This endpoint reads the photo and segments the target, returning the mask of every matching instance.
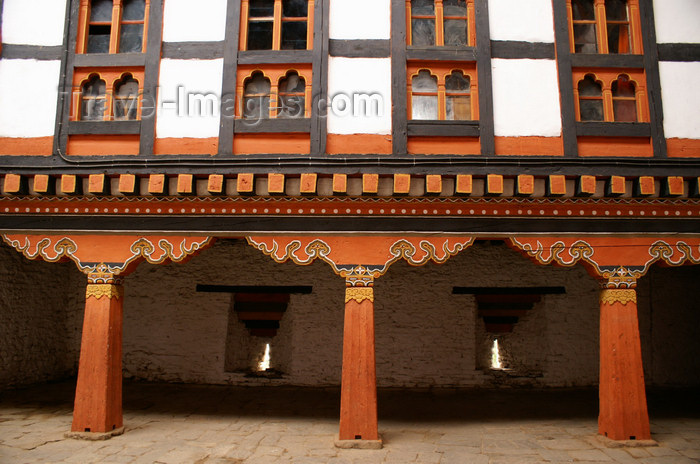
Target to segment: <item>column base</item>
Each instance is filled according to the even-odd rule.
[[[98,432],[68,432],[64,434],[64,437],[73,439],[93,441],[100,441],[107,440],[113,437],[118,436],[123,434],[125,430],[125,426],[123,426],[107,432],[102,433]]]
[[[655,447],[659,446],[658,442],[654,440],[650,439],[644,440],[614,440],[607,437],[603,435],[596,435],[597,439],[607,448],[632,448],[651,447]]]
[[[375,450],[382,449],[383,445],[383,441],[381,439],[377,440],[364,440],[360,439],[350,440],[340,440],[338,434],[335,437],[335,447],[342,449],[373,449]]]

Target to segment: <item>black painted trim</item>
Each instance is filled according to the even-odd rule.
[[[243,286],[219,285],[197,284],[196,289],[197,292],[226,293],[246,293],[269,294],[312,294],[312,286]]]
[[[483,236],[491,234],[543,233],[643,233],[696,234],[700,227],[700,219],[626,219],[514,218],[448,217],[443,218],[423,217],[405,217],[377,218],[336,216],[332,217],[268,217],[224,216],[208,217],[97,216],[1,216],[0,230],[7,232],[57,230],[68,232],[174,232],[234,236],[271,232],[336,232],[359,233],[405,232],[410,231],[418,233],[456,233]]]
[[[136,53],[120,53],[118,54],[75,54],[74,63],[74,67],[145,67],[150,54]],[[71,46],[74,46],[75,41],[71,40]]]
[[[495,155],[494,121],[493,94],[491,58],[491,47],[489,17],[488,0],[475,0],[476,20],[477,62],[479,109],[481,155]]]
[[[329,60],[328,56],[329,44],[329,28],[330,0],[322,0],[315,3],[314,20],[315,27],[313,47],[312,104],[310,131],[310,153],[319,155],[326,152],[327,130],[328,86]]]
[[[407,87],[406,64],[407,55],[406,44],[406,9],[405,0],[392,0],[391,23],[392,36],[391,41],[392,97],[393,101],[392,110],[392,151],[394,155],[405,155],[407,151]]]
[[[565,158],[574,158],[578,157],[578,146],[576,134],[576,121],[574,96],[573,89],[572,66],[572,57],[570,51],[570,47],[568,27],[568,19],[566,2],[560,1],[554,1],[553,6],[555,33],[555,43],[558,66],[558,75],[560,91],[560,99],[562,119],[562,134]]]
[[[379,39],[375,40],[348,40],[330,39],[329,48],[330,56],[336,57],[359,58],[387,58],[391,56],[391,41]]]
[[[314,50],[261,50],[259,51],[240,51],[238,54],[238,64],[284,64],[311,63],[313,60]]]
[[[2,46],[2,59],[31,59],[49,61],[56,61],[61,59],[64,47],[62,45],[56,46],[44,46],[26,45],[3,43]]]
[[[76,55],[75,51],[79,21],[79,16],[80,0],[72,0],[67,2],[66,23],[66,28],[64,32],[64,57],[62,61],[62,66],[61,81],[59,85],[59,98],[57,116],[57,122],[54,140],[54,154],[65,154],[67,150],[68,136],[68,128],[70,117],[72,94],[73,90],[72,85]]]
[[[96,135],[129,135],[140,134],[141,126],[141,121],[70,121],[68,127],[68,133],[71,135],[77,134]]]
[[[239,119],[235,120],[234,127],[235,133],[281,133],[285,132],[292,133],[309,133],[311,130],[311,119],[273,119],[245,120]]]
[[[227,3],[226,29],[223,53],[223,71],[222,94],[222,102],[230,103],[231,99],[236,103],[237,62],[238,58],[240,19],[240,0],[229,0]],[[233,155],[234,126],[234,117],[221,110],[218,149],[219,155]]]
[[[201,59],[206,60],[222,58],[224,54],[224,41],[216,42],[163,42],[162,47],[162,58],[177,59]]]
[[[640,0],[640,13],[642,26],[643,46],[645,52],[644,57],[644,66],[647,82],[647,92],[651,125],[651,133],[654,157],[657,158],[667,158],[667,148],[663,124],[663,112],[662,95],[658,59],[658,50],[656,42],[655,22],[653,8],[653,0]]]
[[[660,61],[691,62],[700,61],[700,44],[690,43],[667,43],[663,44],[658,44],[658,55]]]
[[[420,48],[408,47],[405,52],[407,60],[426,60],[430,61],[437,60],[460,61],[477,61],[477,49],[472,47],[446,47],[438,47]],[[405,30],[405,22],[403,27]]]
[[[566,288],[561,286],[553,287],[468,287],[457,287],[453,287],[452,294],[461,295],[535,295],[558,294],[566,294]]]
[[[145,55],[146,61],[144,76],[143,93],[145,102],[157,102],[157,96],[159,80],[160,63],[162,40],[163,18],[163,0],[155,0],[150,3],[147,46]],[[140,140],[140,156],[153,154],[155,142],[156,111],[151,111],[149,115],[144,112],[142,107],[143,116],[141,121]]]
[[[577,122],[576,127],[577,135],[582,136],[594,136],[617,137],[651,137],[651,125],[648,123],[634,123],[612,122]]]
[[[555,59],[555,43],[542,43],[515,41],[495,41],[491,40],[491,46],[492,58],[507,59]]]
[[[407,173],[416,175],[437,174],[445,175],[468,174],[479,176],[496,173],[507,176],[526,174],[548,177],[554,170],[558,174],[570,176],[588,175],[605,176],[615,175],[630,176],[651,176],[662,177],[671,176],[700,177],[700,159],[683,158],[663,159],[619,157],[573,158],[526,156],[493,156],[489,157],[454,155],[369,155],[365,154],[341,155],[256,154],[223,156],[197,155],[153,155],[136,158],[132,156],[89,156],[71,157],[72,164],[68,164],[58,157],[32,156],[0,156],[0,173],[14,173],[23,175],[46,174],[85,174],[99,172],[114,174],[129,173],[143,175],[151,174],[155,170],[161,173],[171,175],[189,173],[205,176],[214,173],[232,175],[243,172],[258,174],[267,174],[271,171],[290,174],[315,173],[326,175],[340,173],[352,174],[367,173],[390,175],[397,173]]]
[[[408,136],[431,136],[454,137],[479,137],[480,134],[479,121],[408,121],[407,126],[407,130]]]
[[[616,68],[638,68],[640,69],[644,67],[644,55],[613,54],[571,54],[572,66],[575,68],[591,68],[595,67]]]

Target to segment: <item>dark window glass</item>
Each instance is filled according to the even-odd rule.
[[[109,53],[109,48],[111,32],[111,25],[90,25],[89,27],[87,47],[87,53]]]
[[[143,44],[143,24],[122,24],[121,28],[120,43],[119,51],[122,53],[131,53],[129,52],[141,53]]]
[[[274,18],[274,0],[251,0],[249,6],[248,44],[247,50],[272,50]]]
[[[272,19],[274,15],[274,0],[251,0],[249,3],[249,18],[258,17],[267,17]]]
[[[129,21],[143,21],[145,17],[145,0],[123,0],[122,20]]]
[[[623,0],[608,0],[605,4],[609,53],[630,53],[631,49],[630,34],[630,28],[628,16],[627,3]]]
[[[572,8],[574,40],[574,48],[576,53],[597,53],[598,50],[597,43],[595,17],[595,8],[593,0],[574,0],[572,3]]]
[[[281,49],[285,50],[302,49],[307,49],[307,21],[296,21],[294,22],[283,22],[282,26]]]
[[[471,107],[470,84],[470,80],[469,76],[464,76],[462,72],[458,71],[453,71],[446,79],[445,83],[446,95],[446,120],[471,120]]]
[[[307,17],[308,13],[308,4],[307,0],[283,0],[282,4],[283,8],[283,17]]]
[[[411,0],[411,25],[412,31],[411,40],[411,44],[417,46],[432,46],[436,45],[435,18],[435,9],[433,0]]]
[[[637,122],[637,113],[635,91],[634,83],[630,81],[627,75],[620,75],[617,80],[612,83],[613,108],[614,112],[614,120],[620,122]]]
[[[256,72],[246,81],[245,86],[243,102],[243,117],[247,119],[265,119],[269,118],[270,97],[270,81],[260,72]]]
[[[278,118],[304,118],[305,114],[305,80],[294,72],[287,75],[287,77],[281,80],[279,86],[279,98],[280,108],[278,114]]]
[[[420,70],[418,74],[412,78],[412,119],[417,120],[438,120],[438,113],[437,78],[431,75],[428,70]]]
[[[595,20],[595,8],[593,0],[573,0],[572,5],[572,12],[574,21],[579,20]]]
[[[604,121],[604,111],[602,93],[602,89],[599,83],[597,83],[591,75],[587,75],[578,85],[580,109],[580,121]]]
[[[605,3],[606,18],[609,22],[611,20],[618,21],[627,21],[628,17],[627,8],[627,4],[626,0],[606,0]]]
[[[467,5],[465,0],[443,0],[444,14],[444,41],[445,45],[467,45]]]
[[[122,81],[122,82],[115,85],[114,102],[114,120],[136,120],[138,113],[138,105],[139,83],[130,75],[126,75]]]
[[[111,22],[112,18],[113,2],[112,0],[92,0],[91,7],[90,22]]]
[[[83,85],[81,99],[81,120],[88,121],[99,121],[104,120],[106,105],[106,85],[105,81],[100,79],[98,75],[92,75],[88,82]]]

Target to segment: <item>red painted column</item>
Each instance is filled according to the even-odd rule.
[[[374,299],[373,288],[370,281],[368,286],[350,286],[346,287],[342,375],[340,422],[339,440],[378,441],[377,398],[375,355],[374,312]]]
[[[101,283],[89,283],[87,287],[83,330],[72,427],[72,432],[113,433],[123,427],[122,406],[122,340],[123,288],[120,282],[113,275],[106,279],[102,276]]]
[[[651,436],[647,406],[637,310],[636,290],[632,288],[603,288],[600,299],[600,380],[599,397],[600,401],[599,424],[599,433],[613,440],[650,440]]]

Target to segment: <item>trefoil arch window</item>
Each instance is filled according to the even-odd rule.
[[[420,47],[443,46],[475,46],[475,17],[474,0],[407,0],[406,5],[407,15],[407,45]]]
[[[89,121],[101,121],[105,119],[107,107],[107,103],[106,82],[97,74],[91,74],[82,86],[81,93],[80,120]]]
[[[272,119],[304,119],[310,117],[311,85],[310,86],[311,66],[305,65],[290,69],[282,65],[270,65],[264,68],[240,67],[238,77],[239,81],[237,93],[240,103],[237,107],[236,118],[247,120]]]
[[[256,71],[244,82],[243,107],[242,115],[244,119],[268,119],[270,116],[270,98],[271,84],[269,79],[260,71]]]
[[[296,71],[289,71],[285,77],[280,80],[279,89],[279,96],[278,100],[279,106],[278,118],[305,118],[305,96],[306,86],[304,78],[300,76]]]
[[[73,112],[70,119],[74,121],[124,121],[139,120],[141,116],[141,100],[143,76],[143,71],[133,68],[124,71],[105,68],[99,72],[83,71],[77,72],[74,77],[74,87]]]
[[[642,82],[643,74],[631,72],[620,73],[612,70],[593,73],[576,73],[574,77],[576,85],[575,89],[577,109],[577,120],[583,122],[595,121],[616,122],[649,122],[649,116],[646,92]]]
[[[641,23],[639,8],[639,0],[567,0],[567,4],[569,20],[569,34],[572,53],[607,54],[642,54]]]
[[[151,0],[80,0],[79,29],[76,48],[76,53],[145,53],[147,33],[148,13]]]
[[[114,88],[114,104],[113,106],[114,120],[136,120],[140,117],[138,116],[139,108],[138,102],[139,98],[139,83],[130,73],[126,73],[121,80],[117,81]]]
[[[469,121],[478,119],[478,108],[475,100],[472,96],[476,94],[476,76],[475,69],[455,69],[433,66],[429,68],[409,66],[409,89],[408,96],[409,120]]]
[[[304,50],[312,48],[313,38],[313,22],[314,0],[242,0],[241,7],[241,17],[240,50]]]

